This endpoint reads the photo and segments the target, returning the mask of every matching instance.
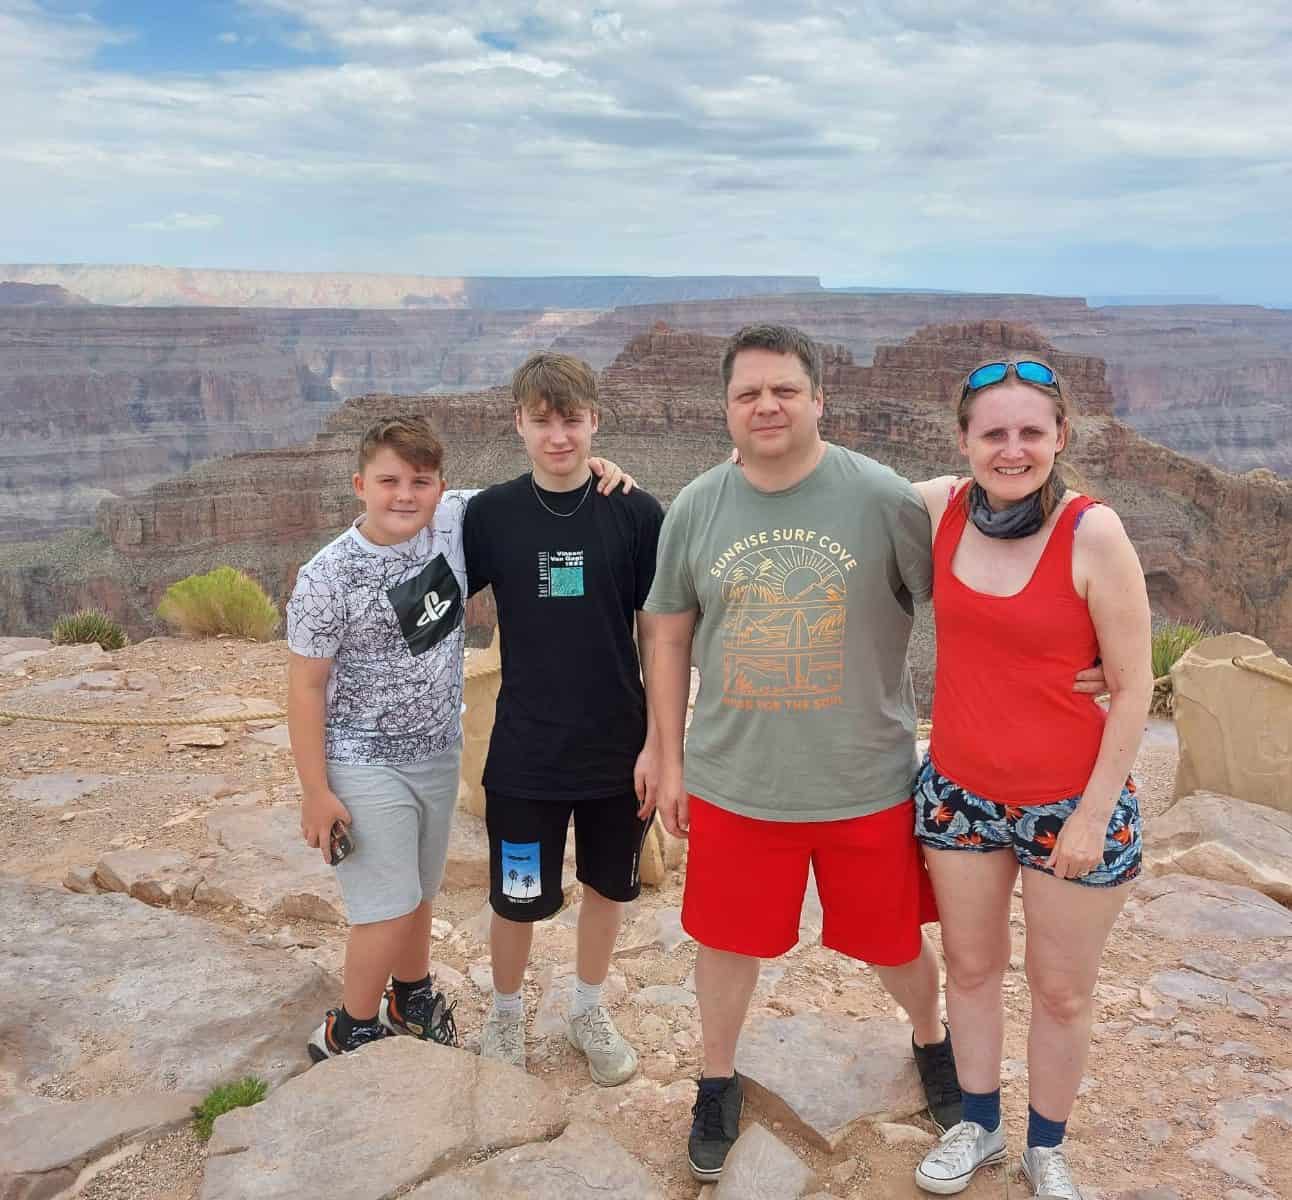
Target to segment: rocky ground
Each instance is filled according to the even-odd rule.
[[[284,701],[284,645],[151,639],[115,653],[0,638],[0,708],[111,718],[260,715],[248,724],[173,727],[0,724],[0,1113],[0,1197],[54,1195],[75,1185],[92,1200],[225,1200],[236,1196],[475,1197],[514,1195],[696,1197],[683,1154],[699,1053],[690,943],[678,925],[682,869],[645,891],[630,914],[608,988],[617,1022],[642,1053],[640,1076],[620,1089],[599,1089],[561,1035],[560,1005],[571,984],[577,890],[564,914],[539,928],[526,992],[531,1023],[529,1078],[461,1053],[402,1040],[305,1073],[304,1037],[336,994],[344,937],[334,880],[295,837],[297,789],[281,720],[271,715]],[[1089,1076],[1070,1126],[1069,1153],[1090,1196],[1121,1200],[1292,1196],[1292,912],[1253,890],[1179,874],[1149,877],[1135,887],[1102,966]],[[819,946],[819,909],[808,899],[799,949],[765,965],[740,1063],[753,1084],[739,1154],[718,1197],[916,1197],[910,1171],[933,1135],[919,1108],[902,1015],[866,969]],[[483,832],[477,819],[461,813],[432,945],[438,981],[456,998],[459,1029],[472,1046],[488,996]],[[1012,1146],[1020,1149],[1026,1108],[1024,933],[1015,913],[1003,1103]],[[198,1143],[185,1120],[191,1102],[216,1082],[253,1072],[278,1085],[262,1105],[219,1120],[211,1144]],[[1171,724],[1153,722],[1135,770],[1149,827],[1170,801],[1177,752]],[[967,1197],[1028,1196],[1013,1163],[981,1173]]]

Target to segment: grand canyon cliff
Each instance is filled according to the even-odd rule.
[[[58,285],[97,304],[139,306],[401,309],[441,308],[462,309],[608,308],[673,300],[710,299],[818,290],[821,284],[816,276],[592,276],[522,277],[446,277],[415,274],[287,272],[131,265],[63,264],[0,264],[0,279],[35,285]]]
[[[1117,508],[1139,550],[1157,611],[1256,634],[1284,652],[1292,647],[1292,485],[1265,472],[1235,477],[1148,441],[1113,415],[1114,397],[1104,362],[1091,356],[1063,353],[1034,330],[999,320],[933,326],[877,351],[872,365],[859,365],[845,348],[828,349],[825,435],[916,478],[958,470],[951,410],[957,381],[972,364],[994,354],[1032,350],[1050,355],[1067,379],[1074,403],[1077,438],[1071,457],[1098,494]],[[496,389],[455,395],[363,396],[343,403],[308,447],[250,453],[200,465],[183,477],[101,505],[97,535],[72,534],[63,553],[46,548],[38,562],[0,557],[0,598],[7,632],[44,631],[57,613],[86,600],[110,601],[138,633],[150,627],[152,607],[169,581],[225,561],[251,570],[281,600],[288,594],[297,567],[357,511],[348,484],[356,435],[375,415],[393,410],[426,413],[447,441],[449,485],[479,486],[513,476],[526,464],[512,427],[509,391]],[[646,486],[667,501],[699,471],[724,458],[729,447],[716,377],[722,339],[661,328],[637,336],[601,374],[603,417],[596,448],[630,468]],[[915,646],[918,674],[927,686],[930,653],[925,626]],[[487,611],[476,609],[472,620],[487,623]]]
[[[33,540],[63,528],[91,526],[99,500],[140,490],[211,456],[304,443],[340,401],[367,392],[404,394],[483,388],[503,382],[529,352],[553,344],[607,367],[627,342],[658,323],[723,337],[752,319],[796,322],[824,343],[843,345],[860,364],[927,324],[990,319],[1030,324],[1064,351],[1105,358],[1119,416],[1153,440],[1235,471],[1264,467],[1292,477],[1292,312],[1241,307],[1089,308],[1081,299],[1028,296],[827,293],[820,292],[587,309],[389,311],[84,307],[59,292],[60,306],[0,307],[0,541]],[[54,296],[36,285],[15,284],[25,296]]]

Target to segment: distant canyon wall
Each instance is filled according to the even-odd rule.
[[[416,274],[289,272],[127,265],[61,264],[0,264],[0,279],[30,284],[59,285],[97,304],[139,306],[403,309],[435,308],[466,309],[606,308],[670,300],[719,299],[748,295],[812,291],[821,288],[817,276],[568,276],[546,277],[441,277]]]

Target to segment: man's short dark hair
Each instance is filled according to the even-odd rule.
[[[732,376],[734,360],[742,350],[759,349],[781,354],[793,354],[798,357],[808,375],[813,393],[821,389],[823,373],[821,354],[815,342],[803,331],[792,326],[769,324],[751,324],[740,329],[729,341],[723,357],[721,367],[724,403]]]

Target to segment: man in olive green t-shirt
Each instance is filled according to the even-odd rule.
[[[718,466],[684,487],[667,514],[660,538],[657,573],[644,610],[658,615],[656,643],[648,674],[649,699],[659,735],[655,796],[665,828],[690,840],[682,923],[699,945],[695,979],[704,1039],[704,1061],[688,1149],[691,1171],[700,1180],[716,1179],[735,1136],[743,1098],[734,1055],[762,959],[794,946],[810,862],[823,905],[823,944],[870,963],[912,1020],[915,1051],[934,1119],[947,1128],[961,1119],[950,1038],[940,1020],[938,965],[920,926],[936,912],[913,832],[911,785],[916,770],[914,697],[906,658],[914,602],[931,592],[930,528],[926,511],[911,485],[886,467],[821,439],[818,424],[824,404],[819,350],[803,332],[781,326],[750,326],[730,341],[723,363],[727,424],[742,461]],[[692,656],[703,676],[683,761],[683,732]]]

